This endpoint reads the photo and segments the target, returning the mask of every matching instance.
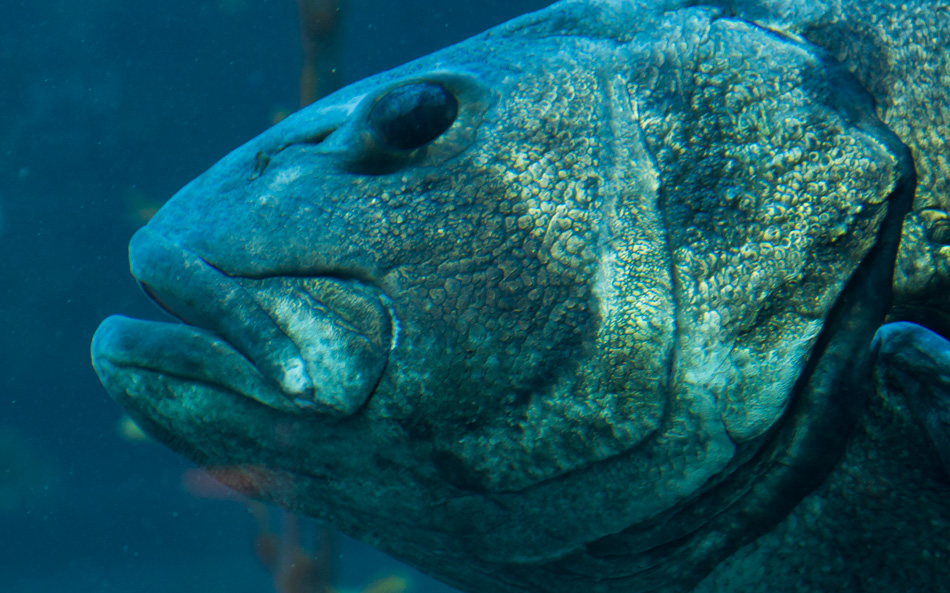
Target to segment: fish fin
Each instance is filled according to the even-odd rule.
[[[876,372],[879,392],[889,392],[901,395],[914,418],[921,427],[942,463],[945,474],[944,478],[950,481],[950,341],[925,327],[909,322],[896,322],[883,325],[875,336],[872,347],[877,359]]]

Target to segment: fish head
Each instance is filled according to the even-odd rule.
[[[293,115],[226,157],[175,195],[130,242],[131,271],[154,301],[184,323],[157,323],[114,317],[104,321],[93,341],[93,363],[108,391],[147,432],[247,495],[325,519],[350,534],[464,587],[547,581],[543,567],[585,554],[593,543],[641,525],[643,543],[619,546],[630,556],[701,532],[692,517],[716,531],[712,509],[735,508],[733,491],[749,492],[762,471],[740,472],[758,458],[766,468],[809,449],[796,441],[822,412],[824,403],[847,365],[847,353],[865,348],[884,311],[845,297],[854,275],[884,283],[868,270],[890,270],[896,247],[875,248],[902,214],[895,195],[907,168],[898,141],[875,120],[873,102],[838,68],[792,41],[698,6],[667,14],[622,3],[566,2],[337,92]],[[804,412],[786,413],[795,397],[805,401]],[[714,547],[683,544],[698,555]],[[681,512],[700,499],[704,510]],[[723,486],[741,473],[742,485]]]
[[[511,58],[524,52],[525,39],[501,39],[452,49],[349,87],[312,105],[233,152],[175,195],[130,241],[131,271],[148,296],[182,323],[159,323],[112,317],[101,326],[93,345],[94,364],[107,388],[147,432],[249,494],[365,530],[367,513],[435,524],[425,509],[453,499],[466,506],[471,492],[514,491],[567,472],[639,441],[654,428],[663,406],[657,404],[623,435],[595,453],[596,443],[583,445],[568,458],[530,462],[541,431],[563,433],[569,426],[545,426],[541,417],[563,389],[578,391],[568,414],[584,414],[583,393],[599,388],[604,367],[627,364],[601,353],[597,344],[618,338],[602,330],[601,292],[614,290],[600,259],[606,223],[596,214],[615,181],[603,165],[613,158],[613,141],[606,140],[611,104],[591,56],[531,44],[540,55],[534,63]],[[667,344],[672,319],[652,319],[645,308],[638,318],[658,344]],[[662,269],[639,288],[653,294],[667,291],[668,271]],[[516,441],[491,444],[510,431],[525,433]],[[497,456],[510,456],[509,463],[495,468]]]

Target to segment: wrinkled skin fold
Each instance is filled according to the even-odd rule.
[[[931,291],[944,280],[921,276],[937,253],[920,222],[934,183],[919,190],[917,166],[930,155],[899,130],[901,103],[882,95],[873,69],[822,40],[849,33],[846,7],[776,2],[710,4],[575,0],[561,3],[326,97],[239,148],[176,194],[130,242],[131,270],[149,296],[182,324],[107,318],[92,341],[93,363],[107,390],[147,432],[243,493],[325,520],[467,591],[747,591],[757,581],[771,591],[912,589],[919,581],[877,563],[873,586],[848,577],[861,558],[850,528],[939,550],[947,536],[922,544],[926,529],[891,530],[895,501],[871,518],[852,511],[862,471],[927,507],[909,522],[948,521],[947,506],[935,500],[949,457],[946,343],[937,332],[901,320],[939,319],[945,309]],[[776,563],[796,537],[816,550],[770,568],[771,580],[751,581],[749,567]],[[900,441],[915,460],[898,462],[885,446]],[[843,564],[822,573],[821,546]]]

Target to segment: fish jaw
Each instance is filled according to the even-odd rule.
[[[93,362],[102,377],[121,372],[165,373],[181,379],[222,387],[281,411],[343,417],[356,413],[371,396],[385,368],[392,345],[394,323],[382,292],[357,280],[336,278],[244,278],[228,276],[201,258],[146,228],[136,234],[130,249],[133,273],[146,291],[165,310],[184,321],[185,325],[137,321],[115,316],[103,323],[93,343]]]

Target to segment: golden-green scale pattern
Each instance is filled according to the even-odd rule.
[[[944,3],[922,0],[905,2],[828,2],[828,16],[819,22],[804,25],[798,29],[808,40],[828,49],[835,59],[843,63],[876,97],[879,117],[911,149],[917,173],[917,184],[913,212],[907,216],[894,281],[897,307],[924,307],[930,310],[930,323],[938,323],[933,316],[935,308],[941,324],[946,325],[950,308],[950,194],[950,8]]]
[[[629,251],[629,227],[603,215],[604,204],[617,202],[618,180],[604,175],[615,154],[604,105],[605,82],[584,64],[566,63],[537,74],[536,78],[525,78],[499,117],[505,124],[496,138],[497,148],[475,158],[485,177],[500,180],[503,189],[495,200],[510,242],[495,255],[502,262],[520,254],[528,261],[514,262],[510,268],[523,272],[520,290],[528,300],[555,299],[553,308],[536,316],[535,335],[547,342],[564,331],[566,322],[578,328],[577,314],[586,316],[579,327],[591,328],[594,315],[610,320],[596,324],[596,342],[606,344],[607,348],[578,348],[543,390],[488,425],[459,439],[452,450],[485,477],[486,485],[494,489],[516,489],[614,455],[635,445],[655,428],[664,408],[656,372],[665,366],[661,355],[659,366],[651,359],[646,369],[634,367],[630,362],[639,350],[665,348],[643,309],[631,320],[636,304],[626,283],[632,275],[648,276],[648,269],[635,270],[637,256]],[[644,382],[643,398],[624,397],[625,391]],[[605,252],[610,259],[616,250],[619,263],[599,272]],[[591,280],[600,274],[612,288],[593,286]],[[571,286],[551,281],[571,277]],[[528,357],[541,355],[535,348]]]
[[[723,19],[707,25],[699,18],[685,24],[686,39],[652,51],[648,80],[656,76],[655,91],[641,89],[644,128],[664,176],[664,209],[670,234],[678,308],[679,346],[691,369],[678,377],[686,390],[710,390],[733,440],[754,438],[769,428],[783,411],[793,384],[827,315],[848,278],[871,247],[887,207],[883,204],[895,184],[894,159],[880,142],[855,127],[827,103],[839,91],[828,84],[821,61],[783,40],[742,22]],[[696,67],[686,71],[667,67],[672,62],[682,62],[684,42]]]

